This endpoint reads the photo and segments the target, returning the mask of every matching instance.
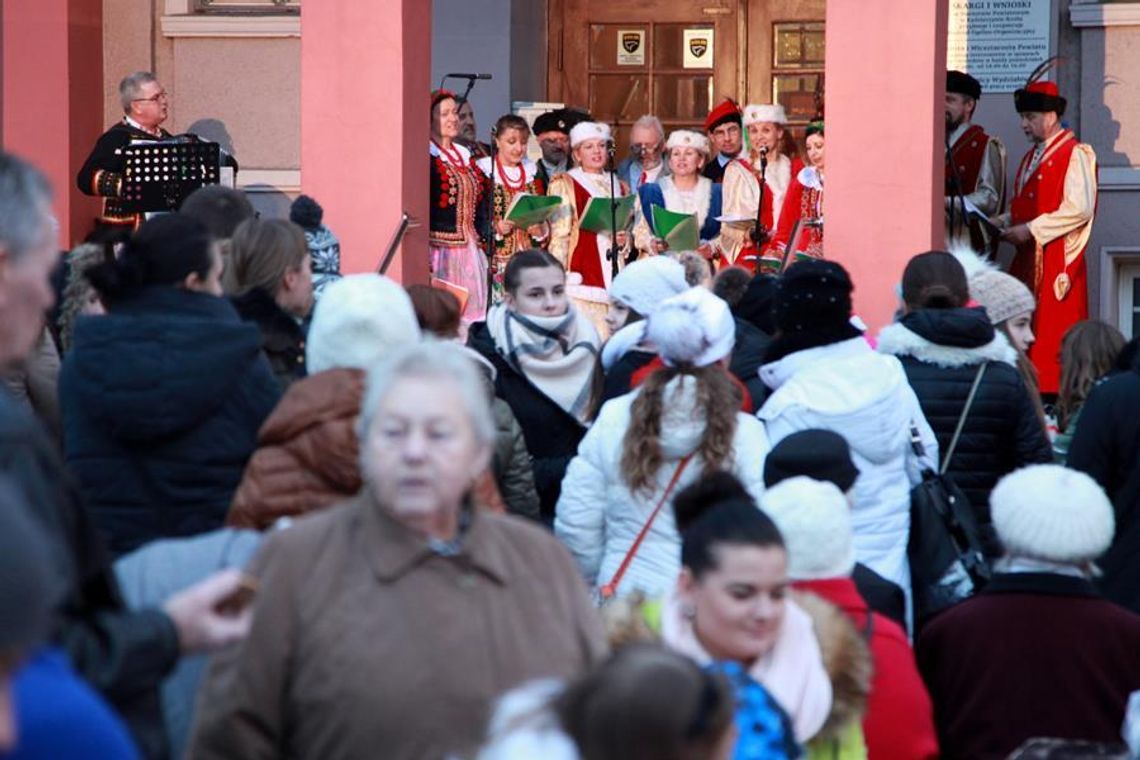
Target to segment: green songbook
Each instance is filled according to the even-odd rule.
[[[611,223],[611,199],[607,197],[593,197],[581,211],[579,225],[582,230],[598,233],[611,234],[615,228]],[[616,204],[614,215],[616,230],[620,231],[628,228],[633,216],[636,196],[630,195],[613,199]]]
[[[665,240],[669,250],[678,251],[694,251],[700,246],[699,230],[696,214],[688,214],[670,211],[656,204],[651,204],[651,211],[654,230],[657,237]]]
[[[521,193],[515,196],[504,218],[519,227],[525,229],[548,220],[556,213],[563,200],[558,196],[545,196],[526,193]]]

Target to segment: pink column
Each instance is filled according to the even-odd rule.
[[[874,331],[889,322],[898,303],[893,287],[900,281],[906,262],[916,253],[944,246],[943,189],[944,80],[948,10],[947,0],[878,0],[872,3],[832,0],[827,3],[826,28],[826,255],[847,267],[855,284],[855,309]]]
[[[61,225],[60,246],[68,247],[86,235],[99,211],[99,200],[82,195],[75,187],[75,176],[102,130],[102,0],[2,0],[2,139],[4,149],[28,159],[47,174],[55,189],[55,209]]]
[[[431,42],[431,5],[421,0],[325,0],[305,4],[302,26],[301,116],[303,189],[325,208],[325,222],[341,240],[343,272],[374,271],[403,210],[422,222],[420,227],[410,231],[388,274],[404,283],[427,282],[428,149]]]

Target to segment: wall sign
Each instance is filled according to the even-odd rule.
[[[645,30],[619,30],[617,32],[617,65],[622,66],[644,66],[646,61],[645,48],[646,34]]]
[[[950,0],[947,52],[947,68],[968,72],[982,83],[983,93],[1010,92],[1023,86],[1032,70],[1050,55],[1050,37],[1051,0]]]
[[[683,68],[690,69],[709,69],[713,67],[714,54],[713,50],[714,36],[714,28],[703,28],[699,29],[683,29]]]

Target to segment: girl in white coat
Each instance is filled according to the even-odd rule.
[[[680,570],[680,541],[672,512],[672,496],[704,474],[724,469],[736,475],[755,497],[761,494],[763,465],[769,446],[762,423],[740,411],[741,392],[726,370],[734,342],[734,323],[727,304],[704,288],[694,288],[663,302],[647,319],[646,337],[656,348],[666,367],[651,374],[638,390],[606,402],[569,465],[556,511],[555,531],[574,556],[588,584],[602,590],[602,596],[640,590],[655,598],[670,589]]]

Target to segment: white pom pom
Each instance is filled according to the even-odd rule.
[[[692,304],[670,302],[666,302],[653,313],[649,320],[646,337],[655,344],[662,358],[672,363],[683,364],[692,364],[708,347],[709,343],[696,309]]]

